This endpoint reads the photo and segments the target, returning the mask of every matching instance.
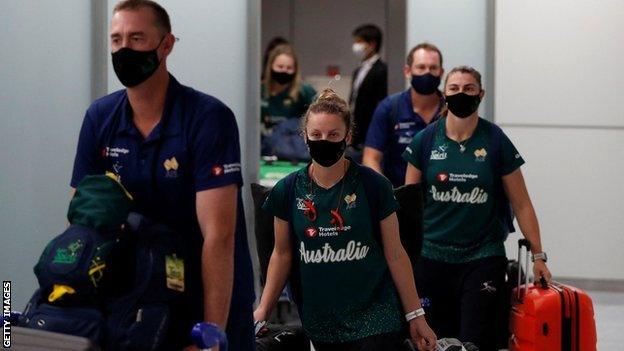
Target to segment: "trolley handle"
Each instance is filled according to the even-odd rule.
[[[521,303],[524,296],[525,296],[528,289],[529,275],[529,255],[531,251],[531,245],[528,240],[523,238],[518,240],[518,266],[517,291],[517,300]],[[521,255],[523,247],[526,248],[525,259],[525,270],[524,289],[521,289],[522,265]]]

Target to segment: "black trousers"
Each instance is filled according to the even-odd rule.
[[[404,340],[408,337],[405,332],[397,332],[393,333],[387,333],[370,336],[359,340],[343,343],[328,343],[312,342],[316,351],[391,351],[395,350],[400,351],[406,349],[403,345]]]
[[[439,338],[456,338],[463,342],[471,342],[477,345],[481,351],[497,350],[496,344],[500,323],[507,323],[500,320],[500,315],[497,311],[501,304],[501,294],[504,289],[507,261],[506,257],[499,256],[485,258],[462,264],[453,264],[421,258],[415,266],[415,276],[419,295],[425,302],[426,320]]]

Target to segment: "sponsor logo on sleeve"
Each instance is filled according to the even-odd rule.
[[[212,167],[212,174],[215,176],[219,176],[242,171],[241,170],[241,164],[239,163],[232,163],[230,164],[216,165]]]
[[[405,137],[407,136],[400,136],[398,140],[398,143],[401,144],[410,144],[412,140],[412,138],[411,136]]]
[[[219,176],[223,175],[224,170],[222,166],[216,165],[217,166],[213,166],[212,170],[212,174],[215,176]]]

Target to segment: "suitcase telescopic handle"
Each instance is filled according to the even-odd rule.
[[[522,299],[526,294],[528,288],[529,274],[529,255],[531,250],[531,246],[530,242],[526,239],[518,239],[518,266],[517,291],[517,300],[522,303]],[[526,249],[525,259],[524,290],[524,294],[521,294],[521,289],[520,289],[522,273],[521,253],[524,246]]]

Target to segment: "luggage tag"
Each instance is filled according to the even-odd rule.
[[[452,338],[445,338],[437,340],[436,347],[436,351],[466,351],[466,350],[463,345],[459,340]]]
[[[167,288],[180,292],[184,292],[185,288],[184,279],[184,259],[179,258],[175,254],[171,255],[166,255],[165,259],[166,271],[166,280]]]
[[[256,337],[260,337],[264,335],[268,330],[268,328],[266,328],[267,322],[265,321],[256,321],[254,322],[255,334],[254,334]]]

